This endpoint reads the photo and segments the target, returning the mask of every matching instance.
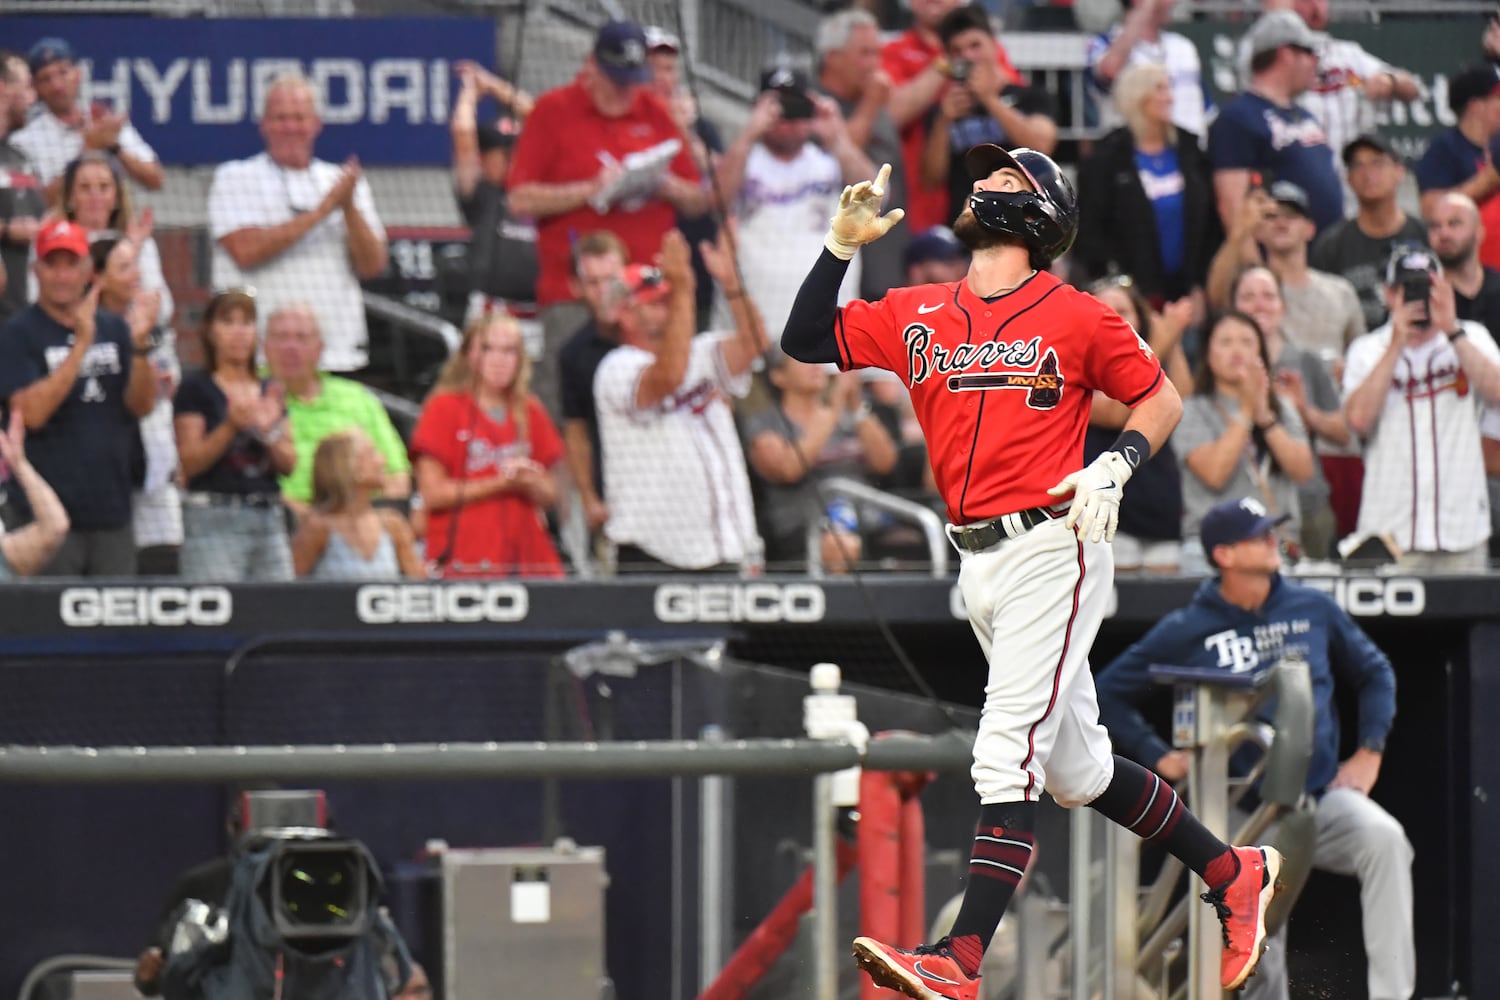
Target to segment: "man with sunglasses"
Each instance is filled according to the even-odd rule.
[[[1149,676],[1151,664],[1216,668],[1235,673],[1249,672],[1292,655],[1307,662],[1316,699],[1313,752],[1305,787],[1316,803],[1313,867],[1360,880],[1371,1000],[1406,1000],[1413,995],[1415,980],[1411,862],[1414,854],[1399,821],[1371,798],[1395,712],[1395,677],[1389,661],[1329,595],[1283,577],[1275,527],[1287,516],[1271,517],[1255,498],[1221,502],[1204,516],[1200,530],[1204,551],[1219,576],[1203,582],[1189,605],[1169,615],[1096,676],[1099,711],[1118,751],[1174,783],[1186,777],[1190,758],[1185,751],[1171,749],[1142,712],[1166,690]],[[1287,997],[1284,926],[1260,963],[1246,996]],[[1357,690],[1358,750],[1340,762],[1341,724],[1335,699],[1336,680]]]

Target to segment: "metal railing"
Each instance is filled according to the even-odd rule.
[[[935,578],[947,577],[949,549],[943,519],[931,509],[918,503],[875,488],[848,477],[833,477],[819,483],[819,493],[825,500],[836,497],[880,510],[899,520],[913,523],[923,534],[930,560],[930,574]],[[809,574],[816,579],[824,576],[821,543],[823,528],[820,518],[809,521],[806,533],[806,551]]]

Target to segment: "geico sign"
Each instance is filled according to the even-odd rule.
[[[525,619],[529,611],[529,595],[525,586],[515,583],[455,583],[451,584],[364,585],[356,593],[356,612],[360,621],[369,624],[516,622]]]
[[[219,586],[181,587],[138,587],[68,588],[61,593],[60,619],[67,627],[137,627],[220,626],[228,623],[232,616],[232,596],[226,588]]]
[[[825,594],[820,586],[813,584],[791,584],[751,583],[747,584],[671,584],[659,586],[654,594],[654,607],[657,620],[666,623],[749,622],[754,623],[788,622],[805,623],[822,621],[826,610]]]
[[[1299,578],[1300,583],[1333,596],[1336,603],[1351,616],[1362,617],[1392,616],[1403,617],[1419,616],[1424,613],[1426,605],[1425,585],[1420,579],[1367,577],[1313,578]]]

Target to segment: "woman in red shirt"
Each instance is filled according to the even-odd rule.
[[[481,316],[466,328],[460,348],[448,362],[426,402],[412,440],[417,484],[427,516],[426,558],[442,576],[563,576],[563,564],[546,530],[544,511],[554,505],[558,494],[553,468],[564,457],[560,435],[540,402],[529,391],[530,366],[516,321],[505,314]]]

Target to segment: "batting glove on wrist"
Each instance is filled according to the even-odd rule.
[[[873,181],[862,181],[844,188],[824,246],[842,260],[851,260],[860,247],[881,237],[904,217],[904,209],[897,208],[882,216],[880,211],[891,170],[890,164],[883,164]]]
[[[1116,451],[1105,451],[1088,466],[1067,476],[1063,481],[1048,491],[1053,496],[1062,497],[1072,493],[1073,500],[1065,520],[1066,527],[1075,528],[1078,539],[1092,542],[1113,541],[1117,526],[1119,506],[1123,496],[1123,487],[1134,471],[1124,457]]]

